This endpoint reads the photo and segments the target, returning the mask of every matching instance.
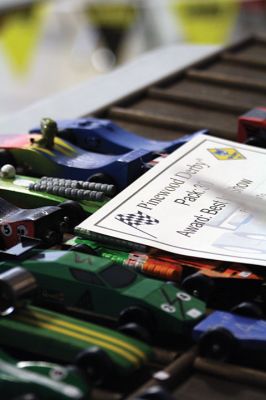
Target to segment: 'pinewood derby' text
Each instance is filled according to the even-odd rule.
[[[187,181],[196,175],[197,173],[205,168],[210,168],[210,166],[201,159],[197,158],[195,163],[186,165],[185,169],[174,174],[174,176],[170,177],[168,185],[166,186],[147,201],[142,201],[136,205],[137,207],[146,209],[147,210],[151,210],[165,200],[169,196],[179,188]],[[201,195],[200,191],[197,191],[195,187],[195,190],[190,193],[188,193],[186,197],[190,198],[190,201],[196,200]]]

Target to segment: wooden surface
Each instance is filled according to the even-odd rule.
[[[115,120],[125,127],[130,127],[138,133],[147,135],[152,138],[163,138],[166,131],[165,139],[174,138],[176,133],[193,132],[202,129],[208,129],[212,135],[233,140],[237,138],[237,121],[238,117],[254,107],[266,106],[266,39],[257,37],[249,39],[221,51],[167,78],[160,80],[157,84],[151,85],[145,90],[114,104],[105,110],[101,115]],[[161,128],[161,135],[157,133]]]
[[[215,46],[179,45],[172,45],[167,47],[156,49],[107,74],[85,81],[81,84],[40,101],[19,112],[13,113],[4,117],[0,118],[0,134],[13,133],[25,133],[34,126],[39,123],[40,119],[46,116],[57,119],[70,118],[76,118],[91,114],[96,114],[116,103],[136,93],[144,91],[151,85],[162,79],[166,78],[204,57],[212,55],[219,47]]]
[[[226,400],[230,399],[235,400],[265,400],[265,389],[261,388],[256,388],[247,384],[240,384],[236,382],[232,382],[216,377],[201,373],[195,373],[175,390],[173,392],[173,398],[185,400],[196,400],[200,399],[209,400]]]

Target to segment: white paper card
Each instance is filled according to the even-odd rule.
[[[81,234],[89,231],[143,244],[170,252],[189,256],[256,264],[266,266],[266,150],[205,135],[197,137],[174,152],[145,174],[77,227],[76,232]]]

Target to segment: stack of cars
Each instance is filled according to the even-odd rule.
[[[74,236],[76,226],[163,158],[196,135],[207,133],[202,131],[171,141],[148,140],[124,130],[109,120],[86,118],[76,120],[56,121],[46,118],[28,134],[2,136],[0,147],[0,341],[0,385],[7,400],[23,399],[93,399],[95,387],[107,391],[102,398],[107,398],[119,390],[122,397],[163,367],[162,359],[158,355],[158,347],[165,346],[172,351],[183,351],[194,342],[198,342],[203,355],[219,359],[236,358],[236,341],[245,351],[255,349],[266,351],[263,314],[258,314],[259,306],[264,306],[264,279],[255,269],[238,264],[187,258],[160,251],[127,250],[114,243],[102,243]],[[146,391],[140,398],[159,399],[171,398],[163,388]],[[210,309],[224,309],[214,313]],[[242,302],[239,307],[231,308]]]

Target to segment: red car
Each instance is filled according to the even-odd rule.
[[[57,206],[47,206],[31,209],[22,209],[13,205],[0,197],[0,249],[7,249],[17,244],[20,240],[21,236],[25,236],[40,239],[49,245],[53,245],[53,244],[61,241],[64,232],[72,232],[74,227],[87,217],[81,206],[77,203],[73,201],[67,201]]]

